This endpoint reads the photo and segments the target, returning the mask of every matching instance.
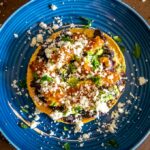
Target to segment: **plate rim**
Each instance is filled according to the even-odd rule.
[[[26,7],[32,3],[33,2],[38,1],[36,0],[29,0],[28,2],[24,4],[9,16],[5,22],[4,22],[0,28],[0,35],[2,31],[12,18],[16,15],[17,15],[17,13],[25,7]],[[145,24],[148,29],[150,29],[150,25],[148,23],[144,18],[143,16],[142,16],[134,9],[129,5],[123,1],[121,0],[114,0],[119,3],[131,11]],[[139,147],[147,138],[150,134],[150,128],[137,143],[132,147],[131,146],[131,150],[135,150],[135,149],[139,148]],[[8,140],[9,144],[15,147],[17,149],[21,149],[6,135],[5,131],[2,130],[0,125],[0,131],[4,137]]]

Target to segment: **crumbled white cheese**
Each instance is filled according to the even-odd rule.
[[[52,3],[51,8],[54,12],[57,8],[57,6],[53,4]]]
[[[32,129],[36,128],[40,123],[41,122],[32,121],[30,127]]]
[[[83,135],[83,139],[89,139],[90,138],[90,134],[88,133],[89,134],[86,133],[84,134]]]
[[[139,83],[141,86],[147,83],[148,81],[148,79],[143,78],[145,77],[140,77],[138,78],[139,82]]]
[[[27,32],[30,36],[31,34],[31,30],[28,30]]]
[[[58,24],[54,24],[52,28],[55,30],[59,29],[59,25]]]
[[[37,42],[42,43],[43,43],[43,35],[41,34],[37,34],[37,38],[36,36],[37,40],[36,38]]]
[[[36,37],[33,37],[31,42],[30,45],[32,47],[34,47],[37,43]]]
[[[46,57],[49,58],[51,57],[51,49],[47,48],[45,50]],[[50,65],[51,65],[51,64],[50,63]]]
[[[17,81],[18,80],[13,80],[12,84],[10,85],[14,88],[18,88]]]
[[[77,132],[81,132],[82,128],[83,124],[84,125],[82,121],[77,121],[76,124],[74,132],[77,133]]]
[[[97,112],[101,111],[103,113],[107,113],[109,110],[109,108],[106,103],[97,101],[96,104],[96,110]]]
[[[70,26],[70,28],[74,28],[75,26],[75,24],[71,23]]]
[[[51,114],[49,115],[55,120],[57,120],[63,117],[63,113],[58,111],[55,111]]]
[[[42,22],[38,25],[43,29],[47,29],[47,24],[43,22]]]
[[[39,115],[36,115],[34,119],[36,121],[38,121],[40,119]]]
[[[109,124],[108,129],[111,133],[115,133],[117,128],[116,124],[116,120],[113,120],[111,124]]]
[[[34,114],[37,115],[41,113],[36,107]]]
[[[15,33],[14,32],[14,37],[17,38],[19,37],[19,35]]]
[[[84,143],[80,143],[80,147],[83,147],[84,145]]]

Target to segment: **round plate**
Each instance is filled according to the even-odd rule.
[[[108,144],[108,141],[113,140],[117,141],[117,149],[124,150],[138,147],[140,142],[144,140],[148,135],[150,124],[150,81],[143,86],[139,86],[138,79],[140,77],[145,77],[146,79],[150,79],[150,73],[149,75],[150,65],[150,29],[144,20],[137,13],[124,3],[118,0],[58,0],[34,0],[29,2],[13,14],[5,23],[0,30],[0,128],[2,132],[9,141],[14,146],[19,149],[58,149],[56,150],[63,149],[64,143],[69,142],[72,150],[75,149],[83,149],[98,150],[106,148],[111,149],[116,146]],[[56,16],[62,16],[63,22],[68,23],[82,24],[80,17],[81,16],[93,19],[93,27],[96,27],[109,34],[118,35],[124,40],[122,44],[126,47],[125,56],[127,67],[127,76],[128,78],[125,91],[119,101],[120,102],[125,102],[129,99],[132,104],[126,105],[124,109],[129,111],[128,116],[124,113],[119,116],[117,125],[118,127],[116,133],[105,133],[101,129],[101,123],[110,121],[110,113],[101,117],[99,120],[93,121],[87,124],[83,127],[83,133],[81,133],[74,134],[72,125],[65,125],[71,131],[63,131],[64,123],[55,123],[47,116],[43,114],[40,114],[40,124],[37,128],[45,133],[42,135],[30,128],[24,129],[19,127],[20,119],[15,115],[18,114],[24,119],[28,121],[33,119],[28,117],[32,112],[33,114],[35,108],[30,98],[25,96],[26,91],[21,91],[22,95],[17,95],[15,90],[11,85],[14,79],[18,81],[25,79],[27,66],[29,60],[35,49],[29,46],[30,43],[27,37],[26,31],[31,27],[32,33],[36,34],[39,28],[37,23],[42,22],[51,23]],[[138,43],[141,47],[141,57],[137,60],[133,55],[133,48],[135,43]],[[80,143],[79,138],[84,133],[91,133],[90,138]],[[21,106],[25,105],[29,105],[29,113],[24,113],[20,112]],[[52,4],[54,4],[59,8],[53,12],[48,6]],[[14,33],[18,34],[19,38],[14,38]],[[116,109],[115,106],[112,111]],[[98,129],[102,131],[100,133]]]

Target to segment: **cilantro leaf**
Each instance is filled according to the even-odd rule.
[[[99,56],[95,55],[92,57],[92,61],[91,62],[94,69],[98,68],[100,64],[99,59],[98,61],[98,57]]]
[[[28,113],[28,110],[23,107],[21,107],[22,112]]]
[[[64,149],[66,150],[70,150],[70,144],[69,143],[65,143],[64,145]]]
[[[69,130],[65,125],[64,127],[64,131],[68,131]]]
[[[118,148],[119,146],[119,145],[116,140],[112,139],[108,141],[107,141],[106,145],[110,146],[114,148]]]
[[[113,36],[113,38],[116,42],[121,43],[122,42],[122,38],[118,36]]]
[[[88,18],[82,17],[79,18],[84,21],[86,24],[83,28],[88,28],[92,26],[92,24],[93,20]]]
[[[33,74],[33,77],[36,81],[38,79],[38,75],[35,71]]]
[[[63,36],[62,39],[64,41],[68,41],[72,43],[73,43],[73,39],[72,41],[71,37],[67,36]]]
[[[53,80],[54,79],[46,75],[45,75],[41,78],[40,82],[43,83],[45,81],[52,82]]]
[[[135,57],[136,58],[140,58],[141,54],[141,48],[139,44],[137,43],[135,43],[134,47],[133,54]]]
[[[50,105],[50,106],[55,107],[57,106],[57,103],[53,101]]]
[[[125,51],[125,47],[121,45],[119,45],[120,49],[122,52],[123,54]]]
[[[16,84],[21,88],[26,88],[27,87],[26,80],[21,80],[23,81],[20,81]]]
[[[20,122],[19,125],[21,128],[25,128],[23,129],[29,128],[29,126],[23,122]]]
[[[102,79],[98,76],[93,77],[89,78],[97,85],[100,85],[100,80]]]
[[[68,84],[72,87],[76,86],[79,81],[79,79],[75,77],[72,77],[67,80]]]

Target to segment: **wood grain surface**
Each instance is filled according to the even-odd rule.
[[[26,0],[0,0],[0,27],[4,22],[14,11],[28,1]],[[147,1],[143,2],[144,0],[124,0],[124,2],[125,2],[135,9],[138,12],[144,17],[146,21],[150,24],[150,0],[146,0]],[[16,149],[12,147],[4,137],[0,134],[0,150],[13,150]],[[150,136],[149,136],[138,149],[139,150],[150,150]]]

